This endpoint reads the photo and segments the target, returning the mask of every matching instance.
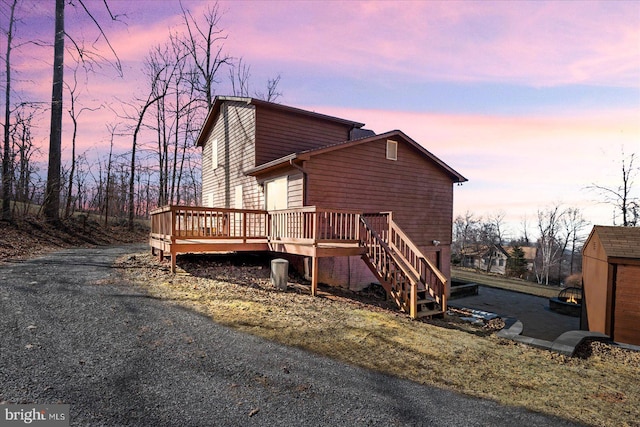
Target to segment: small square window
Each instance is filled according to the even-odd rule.
[[[397,160],[397,141],[389,140],[387,140],[386,147],[386,158],[390,160]]]

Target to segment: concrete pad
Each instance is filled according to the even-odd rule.
[[[448,304],[453,307],[462,307],[497,313],[504,319],[509,318],[514,318],[521,322],[523,329],[520,335],[551,342],[567,331],[580,330],[580,319],[550,311],[548,299],[512,291],[484,286],[480,286],[477,295],[457,299]]]

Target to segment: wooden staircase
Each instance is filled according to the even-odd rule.
[[[413,318],[429,317],[442,314],[446,311],[446,277],[424,255],[392,219],[391,213],[361,215],[361,231],[360,236],[361,242],[366,249],[366,253],[362,255],[363,260],[378,279],[390,298],[394,300],[402,311],[406,312]]]

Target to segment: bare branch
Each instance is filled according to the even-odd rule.
[[[123,74],[121,62],[115,50],[111,44],[102,27],[85,5],[83,0],[77,0],[99,30],[102,36],[109,47],[114,56],[116,60],[114,67],[118,73],[120,77],[123,77]],[[107,8],[112,19],[116,20],[107,5],[106,0],[104,0],[104,3]]]

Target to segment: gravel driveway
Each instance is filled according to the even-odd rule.
[[[0,403],[71,404],[71,425],[212,426],[357,426],[361,425],[508,426],[572,425],[562,420],[465,396],[368,371],[228,329],[195,312],[152,298],[143,291],[122,281],[112,264],[117,256],[141,249],[129,247],[65,250],[32,260],[0,265]]]

